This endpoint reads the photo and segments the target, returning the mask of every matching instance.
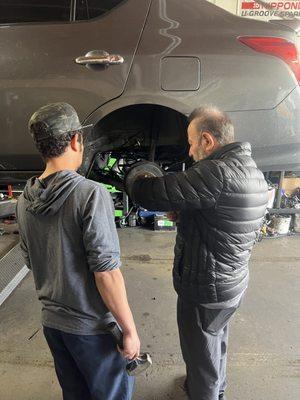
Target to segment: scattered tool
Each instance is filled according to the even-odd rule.
[[[152,361],[151,357],[149,353],[142,353],[139,357],[131,361],[127,364],[126,369],[127,373],[131,376],[135,376],[140,374],[150,367],[152,365]],[[123,336],[122,332],[119,327],[114,321],[106,326],[106,330],[113,336],[120,349],[123,349]]]

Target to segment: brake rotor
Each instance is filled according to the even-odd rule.
[[[143,161],[135,164],[126,172],[124,179],[124,183],[125,189],[127,194],[131,197],[131,191],[134,183],[137,179],[143,177],[141,176],[148,177],[160,177],[164,176],[164,170],[161,168],[155,163],[153,162]]]

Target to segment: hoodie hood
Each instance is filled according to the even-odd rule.
[[[35,215],[43,215],[47,216],[56,214],[77,185],[85,178],[74,171],[64,170],[51,175],[43,180],[40,180],[36,177],[31,178],[27,183],[24,190],[23,195],[26,202],[26,210]]]

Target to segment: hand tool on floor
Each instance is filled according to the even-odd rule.
[[[135,376],[140,374],[150,367],[152,365],[152,361],[151,357],[149,353],[142,353],[139,357],[133,360],[129,361],[129,362],[126,367],[126,372],[131,376]],[[120,349],[123,349],[123,336],[122,332],[119,327],[114,321],[106,326],[106,330],[113,336]]]

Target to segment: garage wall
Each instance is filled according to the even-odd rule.
[[[228,11],[246,18],[256,19],[266,21],[273,19],[288,18],[286,19],[300,18],[300,0],[265,0],[267,4],[272,4],[272,10],[268,10],[265,6],[261,5],[253,0],[206,0],[212,3],[223,8]]]
[[[223,8],[230,12],[234,13],[235,15],[237,12],[238,0],[207,0],[214,4]]]
[[[238,1],[236,0],[216,0],[216,2],[215,4],[233,13],[237,13],[237,6]]]

